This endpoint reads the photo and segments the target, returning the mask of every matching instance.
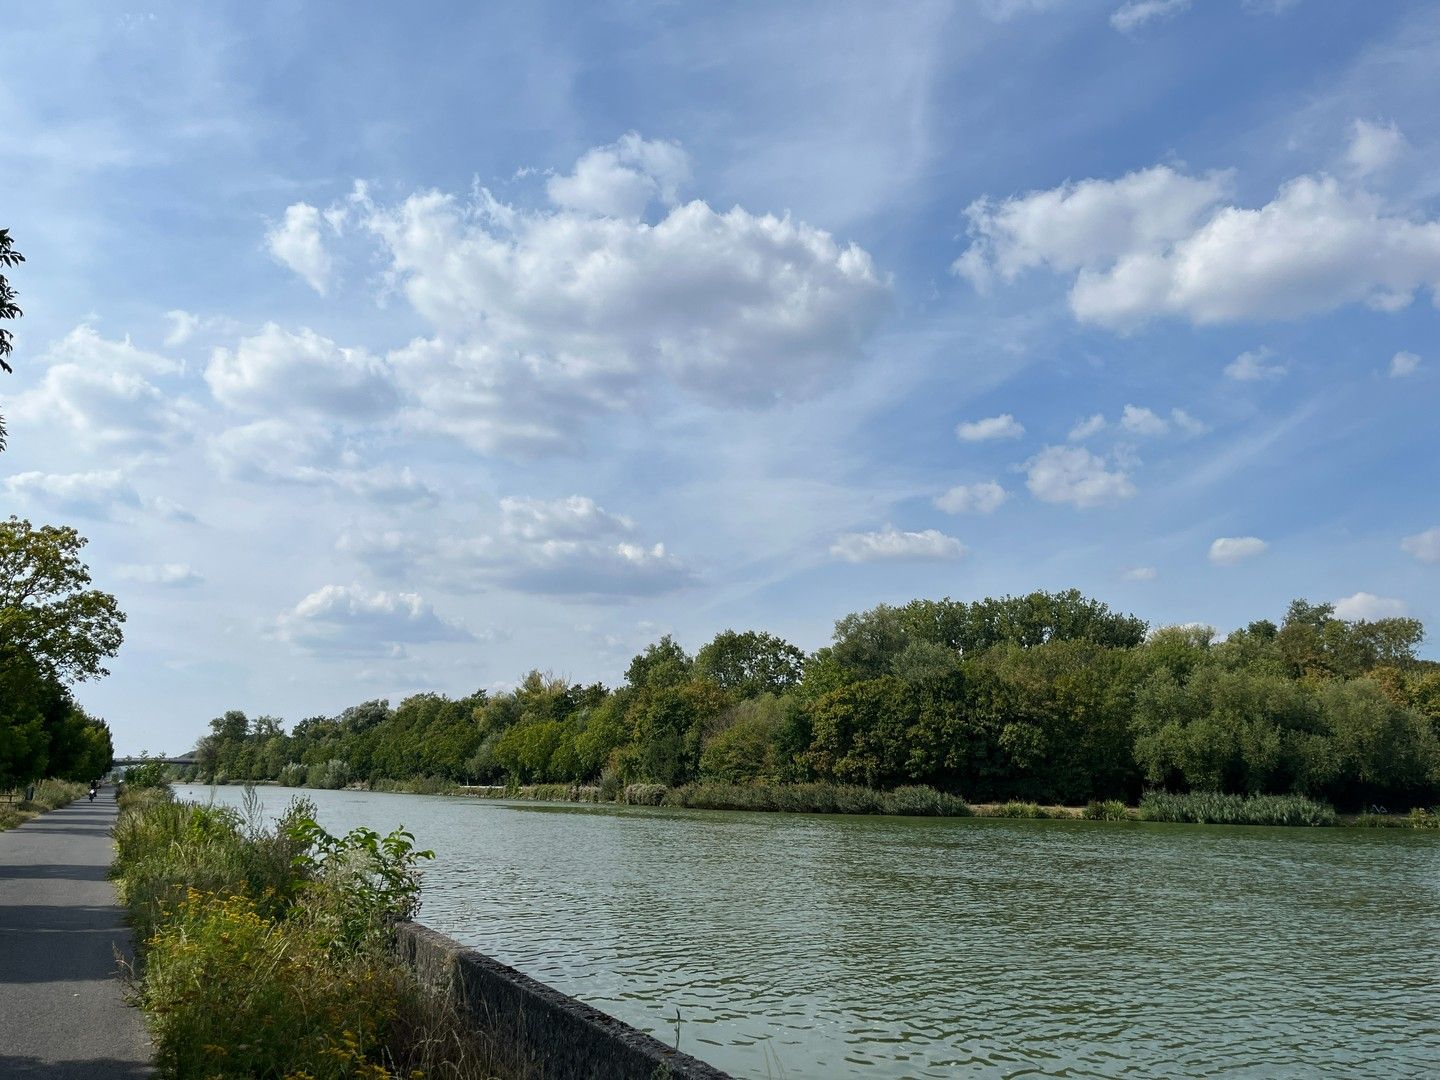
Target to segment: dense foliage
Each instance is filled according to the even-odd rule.
[[[113,870],[140,944],[135,996],[151,1025],[160,1075],[171,1077],[232,1077],[389,1078],[421,1075],[439,1078],[491,1077],[501,1072],[483,1033],[461,1027],[444,999],[420,986],[397,962],[390,949],[393,921],[410,917],[418,907],[420,858],[410,835],[399,830],[384,837],[364,828],[335,838],[314,823],[315,806],[297,800],[273,828],[262,824],[258,804],[249,799],[247,811],[173,802],[166,787],[127,792],[115,831],[117,855]]]
[[[87,542],[69,527],[33,526],[27,521],[13,517],[0,521],[0,791],[21,787],[43,776],[77,780],[96,779],[109,769],[113,759],[112,737],[104,722],[88,716],[73,699],[67,684],[104,675],[103,662],[120,648],[124,618],[112,595],[90,587],[90,574],[78,554]]]
[[[331,787],[422,778],[469,784],[594,784],[607,799],[635,785],[826,783],[883,789],[922,785],[978,802],[1018,801],[1078,805],[1109,799],[1134,804],[1145,790],[1309,796],[1352,807],[1429,805],[1440,799],[1440,665],[1416,658],[1424,630],[1416,620],[1341,621],[1328,605],[1293,602],[1283,622],[1258,621],[1217,641],[1209,628],[1169,627],[1150,632],[1145,623],[1073,592],[974,601],[924,600],[847,615],[836,623],[833,643],[810,656],[771,634],[723,632],[693,656],[667,635],[632,660],[621,688],[579,685],[531,671],[514,691],[457,698],[421,693],[398,704],[374,701],[297,723],[287,735],[280,720],[232,711],[215,720],[199,747],[202,779],[273,779]]]

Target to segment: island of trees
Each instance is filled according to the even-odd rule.
[[[322,787],[428,779],[437,783],[594,785],[608,799],[632,785],[831,783],[883,789],[920,784],[977,802],[1019,800],[1075,806],[1099,799],[1134,802],[1147,790],[1308,796],[1348,808],[1428,806],[1440,801],[1440,664],[1417,657],[1424,629],[1416,619],[1341,620],[1330,605],[1294,601],[1280,624],[1261,619],[1218,640],[1210,628],[1179,626],[1151,630],[1144,621],[1071,591],[974,601],[924,600],[847,615],[836,623],[832,644],[811,654],[765,631],[724,631],[692,655],[667,635],[634,657],[619,688],[577,684],[532,670],[513,691],[452,698],[435,692],[413,695],[393,707],[379,699],[297,722],[289,732],[278,718],[228,711],[199,743],[195,777],[209,781],[271,780]]]

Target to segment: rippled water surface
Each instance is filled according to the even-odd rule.
[[[1440,836],[1399,830],[1225,828],[1077,822],[897,819],[511,804],[459,798],[261,788],[266,809],[277,812],[297,793],[312,798],[332,833],[362,824],[384,831],[402,824],[438,856],[426,876],[423,922],[656,1035],[739,1076],[784,1078],[879,1077],[1399,1077],[1440,1076]],[[219,788],[215,800],[238,804],[240,789]],[[186,797],[209,799],[210,789],[191,787]]]

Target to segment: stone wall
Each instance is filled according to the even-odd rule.
[[[398,927],[397,947],[402,958],[414,968],[422,981],[454,993],[458,1005],[487,1030],[514,1044],[521,1058],[532,1064],[536,1076],[545,1080],[731,1080],[726,1073],[667,1046],[647,1034],[422,925],[409,922]]]

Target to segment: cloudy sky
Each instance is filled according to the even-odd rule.
[[[23,302],[14,375],[0,383],[12,448],[0,458],[0,511],[80,526],[96,578],[128,611],[127,642],[107,681],[81,687],[81,701],[113,723],[121,750],[180,750],[230,706],[297,719],[374,696],[507,685],[536,665],[579,680],[617,680],[633,652],[666,631],[693,649],[723,628],[768,628],[814,649],[840,614],[886,602],[1076,587],[1157,623],[1203,621],[1223,629],[1282,612],[1292,596],[1338,602],[1343,615],[1440,617],[1440,317],[1440,13],[1432,3],[1337,4],[1308,0],[990,0],[695,6],[633,1],[618,4],[428,5],[156,4],[122,14],[112,2],[19,5],[8,12],[0,100],[0,217],[30,261],[11,275]]]

